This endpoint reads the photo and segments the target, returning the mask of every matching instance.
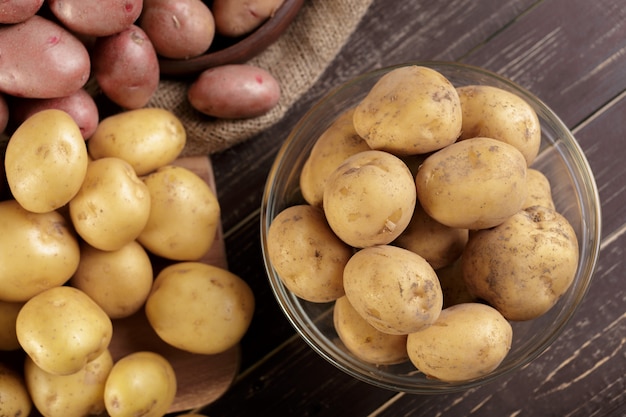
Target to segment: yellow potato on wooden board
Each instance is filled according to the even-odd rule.
[[[0,24],[11,24],[23,22],[36,14],[44,3],[44,0],[3,0],[0,16]]]
[[[113,365],[113,360],[109,351],[105,350],[97,357],[90,361],[77,372],[67,375],[57,375],[49,373],[38,367],[30,357],[26,357],[24,367],[24,376],[29,395],[38,411],[46,417],[58,417],[77,416],[98,415],[105,411],[104,400],[104,389],[106,380]]]
[[[388,245],[378,245],[359,250],[349,260],[344,270],[344,285],[346,296],[356,311],[369,323],[381,332],[392,334],[407,334],[421,330],[431,325],[438,317],[442,309],[443,297],[437,275],[428,262],[415,253],[402,248]]]
[[[554,201],[553,201],[550,181],[548,179],[541,171],[531,168],[527,168],[527,184],[528,194],[522,208],[527,208],[536,205],[543,206],[551,209],[555,209]]]
[[[56,109],[48,109],[39,112],[24,121],[11,136],[7,145],[4,163],[7,181],[13,196],[25,209],[38,213],[53,211],[67,204],[78,192],[86,175],[88,160],[87,149],[79,127],[71,116],[64,111]]]
[[[494,370],[502,361],[509,352],[512,341],[512,328],[508,321],[494,308],[480,303],[463,303],[442,310],[437,320],[429,327],[421,331],[409,334],[407,341],[407,349],[409,358],[416,368],[431,378],[435,378],[444,381],[464,381],[478,378]]]
[[[384,150],[399,155],[409,155],[427,153],[440,149],[456,141],[461,131],[461,107],[457,91],[450,81],[434,69],[418,66],[408,66],[395,69],[382,76],[370,90],[365,98],[357,105],[354,115],[354,125],[358,134],[363,137],[372,149]]]
[[[143,6],[143,0],[47,0],[46,2],[53,15],[67,28],[73,32],[94,37],[103,37],[124,31],[134,23],[141,14]]]
[[[71,225],[59,212],[33,213],[26,210],[15,200],[0,201],[0,300],[11,302],[24,302],[42,291],[64,284],[72,275],[78,266],[80,253],[78,241]]]
[[[357,153],[349,157],[328,176],[323,197],[323,207],[326,218],[331,228],[338,237],[351,246],[358,248],[390,243],[403,232],[411,220],[416,202],[416,188],[412,174],[404,162],[397,157],[387,152],[376,150],[370,150]]]
[[[23,377],[19,372],[0,361],[0,393],[2,393],[0,400],[0,410],[3,416],[29,416],[33,406],[33,404],[29,394]]]
[[[381,332],[368,323],[352,306],[347,297],[343,296],[335,301],[333,313],[333,324],[340,339],[348,351],[364,362],[380,365],[397,364],[408,360],[406,344],[408,335],[395,335]]]
[[[527,197],[526,162],[521,152],[511,145],[491,138],[473,138],[457,142],[430,155],[419,168],[415,179],[418,199],[425,212],[439,222],[452,228],[481,229],[493,227],[501,223],[520,210]]]
[[[211,7],[215,20],[216,29],[219,34],[228,37],[239,37],[247,34],[253,31],[268,19],[272,17],[281,5],[283,4],[284,0],[214,0]]]
[[[34,296],[25,303],[18,315],[16,322],[16,332],[20,344],[28,356],[44,371],[57,375],[68,375],[79,371],[89,362],[101,355],[108,348],[112,335],[112,322],[103,310],[88,296],[78,289],[68,286],[58,286],[47,290]]]
[[[330,302],[344,295],[343,278],[343,271],[346,264],[352,255],[353,249],[335,235],[327,223],[322,208],[304,204],[289,207],[280,212],[273,220],[268,230],[267,241],[268,256],[272,265],[280,279],[287,288],[300,298],[313,302]]]
[[[539,317],[550,309],[568,289],[574,278],[578,267],[579,251],[577,238],[574,230],[565,217],[553,210],[542,206],[532,206],[517,213],[495,228],[477,231],[471,235],[462,257],[463,278],[470,293],[492,305],[509,320],[520,321],[529,320]]]

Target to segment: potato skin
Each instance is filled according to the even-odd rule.
[[[85,46],[74,36],[68,31],[59,25],[38,15],[35,15],[25,21],[17,24],[0,27],[0,48],[3,52],[3,58],[0,62],[0,91],[13,96],[35,98],[50,98],[67,96],[85,85],[90,75],[91,66],[89,54]]]
[[[313,302],[327,302],[335,300],[345,294],[343,284],[343,269],[353,253],[352,248],[339,239],[332,231],[327,223],[321,208],[308,205],[296,205],[287,208],[280,212],[273,220],[269,227],[267,239],[268,257],[281,280],[287,288],[300,298]]]
[[[577,238],[575,232],[567,220],[556,211],[540,206],[532,206],[517,213],[495,228],[478,231],[472,234],[462,256],[463,278],[470,293],[484,300],[497,309],[508,319],[517,321],[530,320],[540,316],[549,310],[567,290],[571,284],[577,271],[579,252]]]
[[[260,116],[268,112],[278,104],[281,93],[278,81],[267,70],[248,64],[229,64],[208,69],[202,72],[194,82],[189,87],[187,96],[190,103],[196,110],[209,116],[226,119],[233,119],[250,118]]]
[[[272,16],[284,2],[284,0],[213,0],[212,9],[216,23],[216,29],[221,35],[229,37],[237,37],[245,35],[251,32],[262,24],[266,20]]]
[[[513,146],[491,138],[472,138],[452,144],[428,157],[419,168],[415,179],[418,199],[427,214],[439,222],[452,228],[481,229],[488,228],[498,225],[520,210],[527,196],[526,163],[522,154]]]
[[[346,296],[356,311],[370,324],[383,333],[396,334],[407,334],[421,330],[431,325],[438,317],[442,309],[443,299],[441,288],[435,271],[422,257],[408,250],[388,245],[378,245],[359,250],[349,260],[344,270],[344,285]]]
[[[551,209],[555,209],[553,198],[552,199],[551,185],[548,179],[541,171],[532,168],[528,168],[527,173],[527,182],[528,194],[522,208],[527,208],[536,205],[544,206]]]
[[[418,369],[429,377],[445,381],[463,381],[481,377],[496,369],[508,353],[512,340],[512,327],[497,310],[487,305],[476,303],[463,303],[444,309],[432,326],[420,331],[408,335],[407,342],[407,349],[410,360]]]
[[[13,24],[22,22],[35,15],[39,11],[45,0],[4,0],[1,5],[0,14],[0,24]]]
[[[4,416],[29,416],[33,406],[33,404],[29,394],[23,377],[16,371],[0,361],[0,392],[2,392],[2,399],[0,403],[2,412]]]
[[[47,0],[47,4],[52,12],[62,24],[73,32],[96,37],[108,36],[125,30],[132,25],[142,12],[143,0]]]

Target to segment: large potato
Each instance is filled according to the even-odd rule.
[[[26,210],[14,200],[0,201],[0,300],[14,302],[22,302],[47,289],[64,284],[72,275],[78,266],[80,253],[78,242],[71,227],[62,215],[56,211],[45,213],[33,213]]]
[[[59,25],[38,15],[35,15],[25,21],[14,25],[0,26],[0,49],[2,56],[0,63],[0,91],[14,96],[36,98],[49,98],[66,96],[83,87],[89,79],[91,66],[89,54],[85,46],[68,31]]]
[[[255,304],[254,294],[246,282],[227,270],[199,262],[182,262],[167,267],[160,272],[155,280],[152,291],[146,302],[145,311],[149,322],[155,331],[166,343],[186,351],[202,354],[215,354],[223,352],[235,346],[245,334],[252,320]]]
[[[280,6],[283,4],[284,0],[213,0],[212,9],[215,19],[216,29],[221,35],[229,37],[239,37],[249,33],[260,26],[264,21],[273,16]]]
[[[300,298],[313,302],[327,302],[332,301],[344,295],[343,278],[343,270],[353,251],[351,247],[339,239],[330,228],[320,207],[306,205],[296,205],[287,208],[280,212],[273,220],[268,230],[267,243],[268,256],[280,279],[288,289]]]
[[[124,31],[139,17],[142,11],[143,4],[143,0],[47,0],[46,2],[54,15],[62,24],[73,32],[96,37],[100,37],[107,36]]]
[[[511,145],[491,138],[473,138],[455,143],[431,155],[423,162],[416,175],[417,198],[427,214],[439,222],[452,228],[481,229],[496,226],[520,210],[527,196],[526,162],[521,152]]]
[[[144,175],[172,162],[177,158],[184,147],[186,142],[186,131],[180,119],[169,110],[160,108],[143,108],[123,112],[104,118],[99,124],[95,132],[88,142],[89,154],[95,159],[111,156],[123,159],[132,165],[138,175]]]
[[[180,166],[168,165],[157,170],[143,179],[150,197],[149,217],[143,229],[136,239],[149,251],[161,257],[176,260],[197,260],[206,254],[214,243],[220,222],[220,206],[215,194],[203,179],[190,170]]]
[[[367,95],[357,106],[354,115],[354,123],[357,133],[364,138],[371,148],[389,151],[398,155],[408,155],[425,153],[440,149],[456,141],[461,131],[461,107],[456,89],[443,75],[432,69],[419,66],[407,66],[392,70],[380,78]]]
[[[569,288],[577,271],[579,254],[577,238],[575,232],[567,220],[554,210],[540,206],[532,206],[515,214],[498,226],[491,229],[482,230],[472,234],[462,256],[463,278],[470,292],[495,307],[509,320],[529,320],[540,316],[549,310]]]
[[[329,175],[324,191],[323,206],[328,223],[337,236],[349,245],[360,248],[381,244],[388,244],[398,237],[405,229],[409,223],[413,214],[416,202],[416,189],[412,174],[404,162],[392,154],[383,151],[371,150],[357,153],[348,158]]]
[[[25,384],[23,377],[14,369],[1,362],[0,363],[0,393],[2,393],[0,400],[0,410],[3,416],[30,416],[31,409],[33,408],[33,404]]]
[[[432,326],[420,331],[408,335],[407,344],[408,355],[411,361],[418,369],[429,377],[445,381],[464,381],[478,378],[491,372],[498,366],[509,352],[512,341],[512,327],[496,309],[480,303],[463,303],[444,309]]]
[[[385,245],[379,245],[362,249],[355,253],[346,265],[344,272],[344,285],[346,296],[356,311],[375,328],[382,332],[392,334],[407,334],[421,330],[431,325],[438,317],[442,309],[443,299],[441,288],[436,274],[427,261],[413,252],[397,247]]]
[[[20,125],[11,137],[7,146],[4,163],[6,172],[6,178],[14,198],[27,210],[38,213],[48,212],[66,205],[78,192],[85,177],[88,163],[88,155],[84,140],[77,124],[68,113],[57,109],[46,109],[35,114]]]
[[[524,99],[513,93],[493,86],[472,85],[457,87],[462,109],[462,131],[460,140],[476,137],[488,137],[500,140],[514,146],[523,154],[528,165],[533,162],[538,153],[541,140],[541,128],[536,112]]]
[[[356,133],[353,123],[354,108],[341,114],[320,136],[316,141],[302,168],[299,183],[303,197],[310,205],[322,206],[324,189],[328,176],[348,157],[362,151],[371,150],[365,141]]]
[[[68,375],[79,371],[89,362],[97,358],[108,348],[112,335],[112,323],[104,311],[82,291],[69,286],[59,286],[47,290],[34,296],[25,303],[18,315],[16,322],[16,330],[19,343],[27,354],[40,369],[56,375]]]

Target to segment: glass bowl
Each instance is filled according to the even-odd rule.
[[[585,156],[572,134],[555,113],[531,93],[505,78],[483,69],[458,63],[438,62],[411,62],[406,64],[375,70],[359,76],[332,90],[308,111],[293,129],[279,151],[267,179],[263,197],[260,219],[262,249],[266,270],[273,293],[282,310],[299,335],[320,355],[341,370],[354,377],[376,386],[396,391],[419,394],[453,392],[477,386],[519,369],[540,355],[561,333],[581,302],[590,284],[599,253],[601,218],[598,192],[593,175]],[[496,86],[519,95],[532,105],[538,116],[542,127],[542,139],[540,153],[531,166],[545,173],[551,183],[554,202],[557,210],[567,218],[576,232],[579,242],[580,258],[577,272],[571,287],[549,311],[537,319],[521,322],[512,322],[513,342],[509,353],[497,369],[478,379],[461,382],[448,382],[427,378],[408,361],[402,364],[378,366],[363,362],[348,352],[339,339],[333,325],[333,303],[311,303],[298,298],[285,287],[270,262],[267,251],[267,237],[270,224],[278,213],[289,206],[305,202],[299,190],[299,176],[303,165],[317,138],[340,113],[359,102],[381,76],[393,69],[405,65],[421,65],[437,70],[456,86],[475,84]]]

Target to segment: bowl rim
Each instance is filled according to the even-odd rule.
[[[541,355],[561,334],[576,312],[589,289],[596,267],[600,249],[602,222],[599,192],[590,166],[582,149],[570,130],[556,114],[540,99],[528,90],[509,79],[489,70],[468,64],[450,61],[410,61],[403,63],[377,68],[363,73],[331,89],[319,100],[304,113],[292,129],[278,151],[268,174],[263,194],[260,215],[260,227],[261,247],[265,269],[274,295],[285,316],[302,339],[318,354],[342,371],[366,383],[393,391],[417,394],[450,393],[461,391],[491,382],[522,368]],[[580,205],[581,210],[587,208],[590,222],[583,225],[579,245],[588,248],[589,253],[585,260],[580,257],[576,279],[582,279],[573,297],[572,304],[567,307],[564,315],[552,330],[533,350],[519,361],[507,367],[500,366],[487,375],[473,380],[456,382],[435,381],[427,387],[416,387],[405,384],[392,384],[371,374],[357,371],[360,361],[332,344],[330,339],[319,332],[313,337],[310,333],[318,330],[310,318],[303,313],[304,320],[288,308],[287,303],[294,309],[300,309],[300,300],[284,287],[269,260],[267,249],[267,231],[271,222],[269,209],[270,197],[286,153],[292,148],[299,131],[305,127],[307,118],[323,107],[339,93],[364,79],[371,78],[377,79],[385,73],[408,65],[420,65],[432,68],[474,72],[494,80],[506,86],[530,101],[538,112],[549,118],[566,137],[559,140],[559,145],[573,157],[571,161],[576,168],[568,168],[569,173],[574,169],[582,175],[582,184],[578,184],[577,200],[587,197],[586,205]],[[314,338],[319,337],[329,342],[333,354],[327,350]],[[338,355],[345,362],[341,363],[332,354]],[[345,363],[356,364],[357,368],[348,367]],[[584,212],[581,221],[586,219]]]

